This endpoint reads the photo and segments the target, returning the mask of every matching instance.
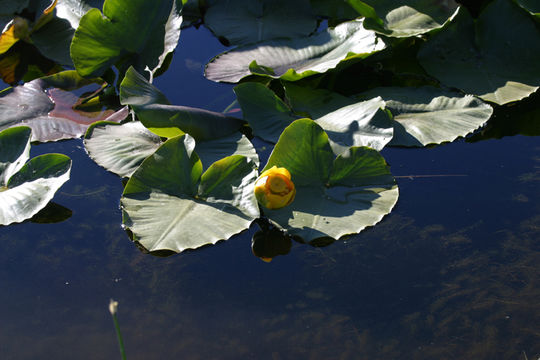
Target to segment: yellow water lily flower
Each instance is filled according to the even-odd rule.
[[[263,206],[269,209],[278,209],[288,205],[294,200],[296,190],[294,184],[291,180],[291,176],[289,172],[286,168],[279,168],[273,165],[273,167],[265,171],[256,179],[254,192],[258,202]]]

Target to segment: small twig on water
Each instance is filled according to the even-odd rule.
[[[406,178],[410,179],[419,178],[423,178],[442,177],[465,177],[469,175],[463,174],[433,174],[431,175],[411,175],[393,176],[396,178]]]

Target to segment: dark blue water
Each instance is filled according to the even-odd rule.
[[[514,136],[471,143],[461,141],[429,149],[385,149],[383,153],[398,180],[401,195],[395,210],[378,225],[348,239],[320,248],[294,243],[289,254],[265,263],[251,253],[251,237],[257,228],[216,245],[166,258],[141,254],[122,229],[119,200],[123,188],[120,179],[97,166],[85,154],[81,139],[33,146],[32,155],[57,151],[73,157],[72,179],[63,186],[53,201],[72,210],[72,217],[58,224],[23,223],[0,228],[0,359],[119,359],[118,347],[108,305],[110,297],[120,302],[118,317],[123,334],[128,359],[537,359],[540,355],[540,147],[537,137]],[[154,82],[174,104],[195,106],[221,111],[235,99],[230,87],[205,81],[200,73],[204,63],[223,48],[207,34],[185,29],[171,69]]]

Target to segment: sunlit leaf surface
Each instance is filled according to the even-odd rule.
[[[382,217],[390,212],[398,199],[398,189],[385,161],[379,153],[367,147],[354,147],[346,154],[335,157],[328,141],[328,137],[321,127],[311,120],[299,119],[286,128],[275,147],[264,169],[268,169],[273,166],[284,167],[288,169],[296,186],[296,196],[292,204],[278,210],[264,210],[265,215],[290,234],[299,236],[308,242],[323,237],[339,238],[347,234],[355,233],[380,221]]]
[[[356,9],[359,14],[366,17],[365,23],[365,27],[386,35],[396,37],[408,37],[422,34],[441,27],[457,12],[458,4],[453,0],[438,0],[434,1],[416,0],[410,1],[380,0],[348,0],[349,4]]]
[[[242,46],[221,54],[212,59],[206,66],[205,75],[209,80],[235,83],[244,77],[253,73],[293,81],[318,73],[322,73],[333,68],[340,62],[345,59],[357,56],[364,57],[372,53],[383,49],[385,45],[372,31],[364,29],[360,20],[340,24],[333,29],[329,29],[308,37],[300,37],[288,40],[279,40],[265,41],[250,45]]]
[[[424,87],[418,88],[408,87],[390,88],[377,88],[361,95],[365,98],[369,98],[375,95],[379,95],[385,100],[387,109],[394,115],[394,135],[390,145],[407,146],[422,146],[452,141],[459,137],[463,137],[484,125],[492,115],[493,111],[492,107],[472,95],[465,95],[455,92],[445,91],[432,87]]]
[[[71,160],[67,156],[60,154],[47,154],[36,157],[27,162],[29,155],[31,132],[28,127],[16,127],[0,132],[0,190],[0,226],[23,221],[30,218],[44,208],[53,197],[55,193],[69,178],[71,166]]]
[[[150,131],[137,121],[123,124],[111,123],[98,123],[89,128],[84,140],[85,147],[90,157],[102,167],[122,177],[129,177],[146,158],[154,153],[162,143],[161,138]],[[204,169],[208,168],[214,162],[227,156],[236,155],[244,155],[258,165],[258,156],[251,142],[243,135],[239,133],[235,133],[228,136],[212,140],[197,142],[195,150],[200,157]]]
[[[320,116],[314,119],[328,134],[332,148],[336,154],[340,154],[351,146],[369,146],[380,151],[392,138],[393,132],[392,120],[384,110],[385,103],[380,97],[365,101],[356,101],[352,99],[345,105],[346,101],[329,102],[324,100],[325,94],[318,93],[314,94],[308,90],[302,91],[300,87],[290,87],[288,92],[289,100],[301,107],[299,113],[304,114],[308,111]],[[269,89],[260,83],[251,83],[247,82],[234,87],[245,118],[253,129],[255,134],[267,141],[275,143],[284,129],[300,116],[294,114],[293,110]],[[317,101],[317,106],[308,108],[300,102],[307,98],[309,102]]]

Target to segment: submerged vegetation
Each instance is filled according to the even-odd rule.
[[[156,254],[175,253],[222,241],[249,228],[254,221],[262,228],[253,239],[253,253],[266,260],[286,252],[292,240],[314,244],[328,243],[372,226],[391,212],[399,197],[397,184],[380,152],[386,146],[424,147],[434,146],[468,136],[477,142],[491,125],[494,111],[504,113],[525,102],[540,88],[540,9],[525,0],[494,0],[468,7],[452,0],[428,2],[417,0],[404,7],[400,1],[270,0],[245,1],[115,0],[7,1],[1,15],[4,30],[0,38],[0,77],[13,86],[3,91],[0,101],[0,150],[1,200],[26,185],[35,190],[18,192],[15,201],[0,201],[0,224],[5,225],[30,218],[50,201],[54,193],[68,179],[71,162],[64,156],[53,154],[27,161],[30,141],[43,142],[84,136],[84,145],[92,160],[127,181],[121,198],[122,222],[132,240],[145,251]],[[243,118],[171,103],[152,82],[156,76],[165,76],[177,45],[182,46],[181,29],[205,25],[229,49],[208,61],[204,74],[209,80],[235,84],[233,90]],[[252,137],[264,140],[273,150],[268,159],[260,159]],[[525,135],[540,135],[532,115],[520,122]],[[279,245],[268,247],[268,239],[280,238]]]

